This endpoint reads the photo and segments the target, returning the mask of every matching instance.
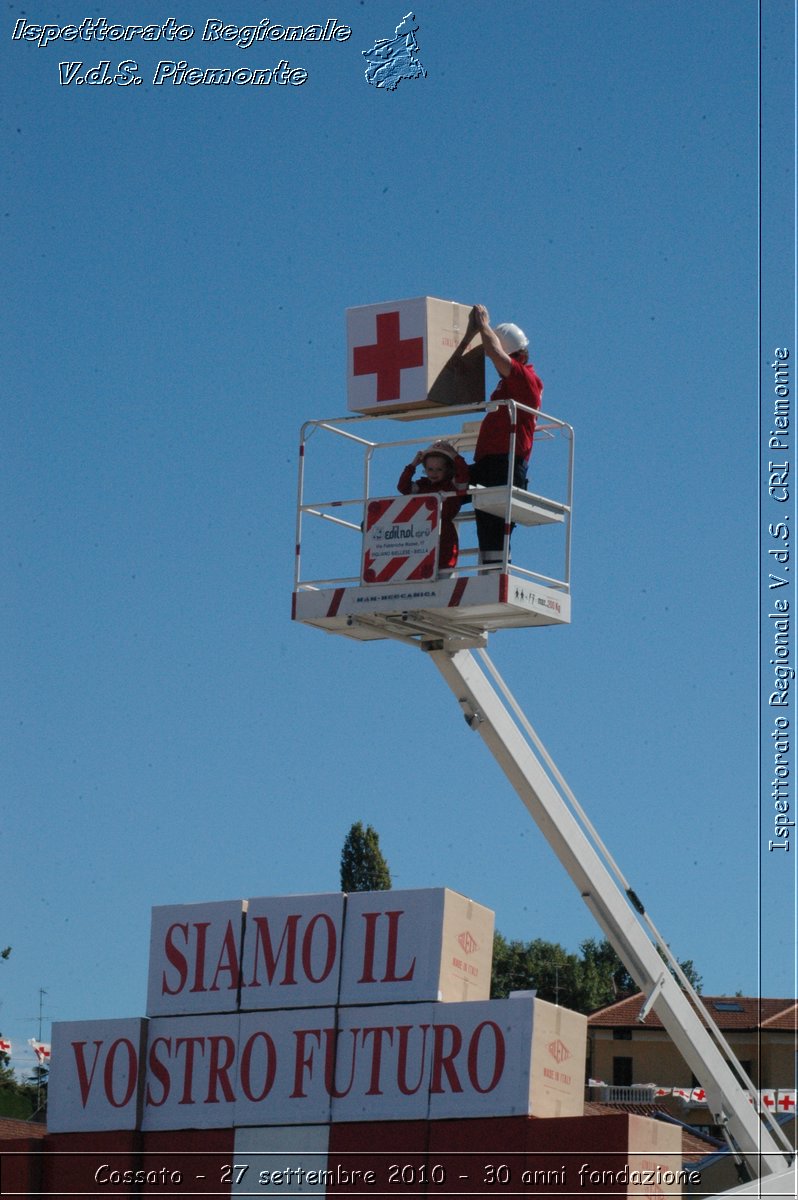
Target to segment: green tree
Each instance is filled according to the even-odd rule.
[[[42,1099],[41,1093],[37,1102],[37,1091],[42,1092],[37,1086],[38,1081],[34,1075],[33,1079],[23,1082],[19,1080],[10,1064],[10,1056],[2,1051],[0,1055],[0,1115],[25,1120],[32,1119]],[[46,1085],[42,1096],[46,1102]],[[46,1071],[41,1082],[46,1083]]]
[[[583,979],[582,1011],[590,1012],[613,1003],[624,996],[635,993],[639,988],[607,938],[599,940],[591,937],[580,944],[580,950],[582,957]]]
[[[703,986],[703,981],[702,977],[697,970],[692,959],[679,960],[679,965],[690,983],[697,993],[701,993]]]
[[[538,939],[529,942],[507,941],[498,931],[495,936],[491,996],[504,997],[514,990],[535,989],[539,998],[573,1008],[580,982],[579,961],[575,955],[569,954],[560,944]]]
[[[495,936],[491,996],[504,997],[511,991],[535,989],[539,997],[583,1013],[589,1014],[639,990],[638,986],[607,939],[588,939],[580,944],[580,955],[569,954],[561,945],[538,939],[530,942],[508,941],[499,932]],[[694,988],[700,992],[702,981],[690,959],[679,963]]]
[[[344,843],[341,858],[340,874],[342,891],[349,892],[380,890],[388,890],[392,887],[389,867],[379,847],[379,836],[370,825],[364,828],[361,821],[352,825]]]

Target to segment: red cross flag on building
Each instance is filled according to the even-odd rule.
[[[48,1066],[50,1061],[51,1049],[49,1044],[42,1043],[34,1039],[29,1039],[28,1043],[34,1051],[41,1066]]]
[[[477,404],[485,400],[484,355],[478,337],[466,354],[451,358],[465,338],[470,306],[427,297],[347,309],[348,374],[347,387],[349,409],[360,413],[399,412],[430,405]]]
[[[781,1112],[794,1113],[796,1109],[796,1091],[792,1090],[789,1091],[779,1090],[778,1095],[777,1107]]]

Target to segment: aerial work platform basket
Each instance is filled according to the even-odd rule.
[[[481,645],[490,631],[570,622],[570,563],[573,472],[573,429],[549,414],[537,413],[534,448],[530,465],[531,491],[514,486],[469,487],[466,501],[455,519],[460,553],[454,571],[438,570],[437,551],[441,512],[440,493],[399,496],[396,483],[403,468],[420,450],[443,438],[468,460],[472,457],[480,422],[474,415],[498,404],[414,411],[411,434],[396,438],[398,422],[381,416],[362,415],[306,422],[301,431],[296,548],[292,615],[295,620],[360,640],[396,638],[425,642],[436,638],[464,645]],[[484,510],[504,520],[504,546],[499,561],[489,565],[479,563],[474,510]],[[505,401],[513,426],[517,404]]]

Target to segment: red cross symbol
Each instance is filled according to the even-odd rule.
[[[400,313],[396,311],[376,315],[376,344],[354,347],[353,372],[355,376],[377,374],[377,403],[400,399],[401,369],[423,365],[423,338],[419,337],[402,340],[400,334]]]
[[[795,1107],[796,1101],[794,1094],[787,1093],[779,1095],[778,1106],[784,1109],[784,1111],[789,1111]]]
[[[772,1108],[775,1102],[772,1095],[762,1094],[762,1103],[768,1108]]]

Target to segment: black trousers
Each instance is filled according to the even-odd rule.
[[[509,472],[509,454],[485,456],[469,466],[469,483],[488,487],[507,485]],[[478,541],[480,552],[502,553],[504,539],[504,519],[476,509],[475,516]],[[527,490],[527,465],[525,461],[515,457],[512,476],[512,485]]]

